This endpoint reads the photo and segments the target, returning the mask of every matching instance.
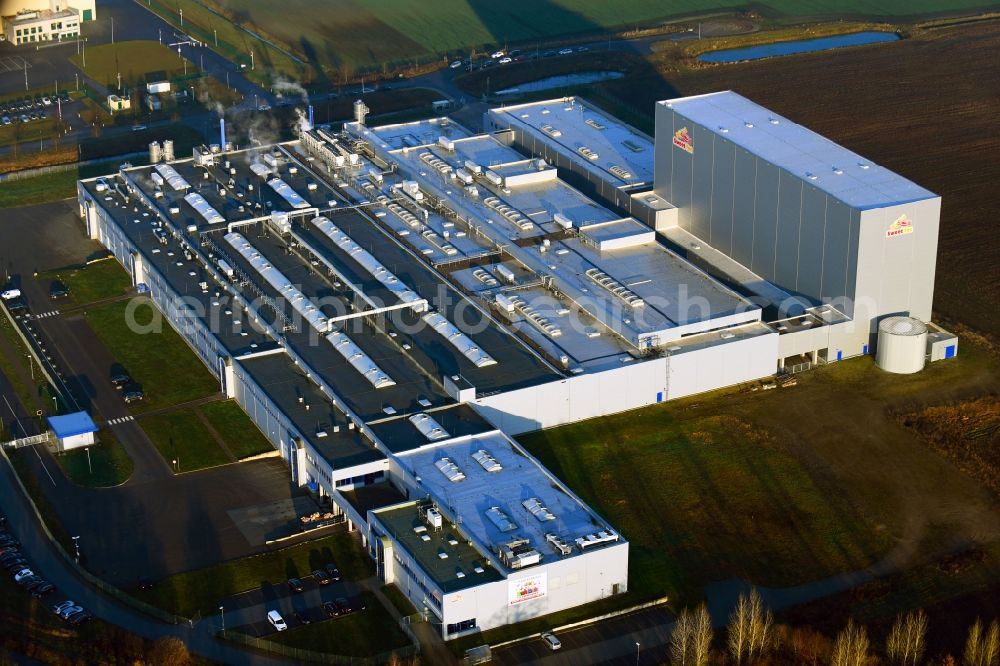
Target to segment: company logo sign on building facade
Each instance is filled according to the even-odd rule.
[[[693,142],[686,126],[674,133],[672,142],[675,146],[690,154],[694,153]]]
[[[904,214],[897,218],[890,226],[886,232],[886,237],[890,238],[897,236],[905,235],[914,232],[913,222]]]
[[[508,601],[511,606],[516,605],[534,599],[540,598],[546,595],[547,581],[547,576],[545,572],[541,572],[532,576],[509,581],[508,594]]]

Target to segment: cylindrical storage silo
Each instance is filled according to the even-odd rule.
[[[156,164],[160,162],[162,157],[162,153],[160,145],[158,141],[154,141],[149,144],[149,158],[150,164]]]
[[[163,141],[162,147],[163,157],[164,161],[168,162],[172,162],[175,158],[174,151],[174,142],[168,139]]]
[[[927,325],[916,318],[901,316],[892,316],[882,320],[879,324],[876,357],[877,365],[885,371],[901,374],[908,374],[918,372],[924,368],[927,342]]]

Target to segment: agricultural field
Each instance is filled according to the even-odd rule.
[[[1000,520],[991,491],[904,426],[892,414],[901,405],[937,404],[964,395],[994,392],[999,388],[996,358],[980,348],[965,345],[962,358],[934,364],[916,376],[896,376],[880,371],[869,356],[826,366],[801,376],[797,386],[766,392],[721,392],[521,436],[527,449],[630,540],[630,594],[651,597],[667,594],[678,607],[698,602],[709,584],[736,578],[775,588],[804,584],[847,571],[870,569],[883,576],[944,555],[972,541],[1000,549]]]
[[[223,15],[245,29],[242,39],[227,27],[227,43],[253,39],[253,34],[266,35],[309,64],[330,73],[379,69],[385,64],[403,65],[418,61],[425,62],[483,47],[522,43],[614,30],[629,30],[678,17],[730,10],[734,4],[720,0],[686,0],[666,8],[660,0],[635,0],[626,4],[595,0],[511,0],[507,2],[452,0],[418,3],[407,0],[350,0],[318,6],[309,0],[290,0],[280,4],[250,0],[204,0],[204,6],[185,10],[185,23],[192,19],[210,34]],[[771,0],[754,6],[773,18],[874,17],[897,18],[951,12],[971,11],[990,6],[982,0],[963,0],[948,3],[937,0],[890,0],[886,2],[817,0],[804,3],[787,0]]]

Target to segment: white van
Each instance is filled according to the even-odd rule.
[[[12,300],[20,297],[22,292],[18,289],[9,289],[0,293],[0,297],[4,300]]]
[[[277,610],[272,610],[267,613],[267,618],[271,625],[279,632],[287,630],[288,626],[280,614]]]

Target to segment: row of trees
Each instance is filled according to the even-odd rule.
[[[693,610],[686,609],[681,612],[672,630],[669,647],[671,666],[706,666],[719,663],[733,664],[737,666],[774,663],[819,664],[826,663],[832,666],[869,666],[880,662],[875,655],[866,628],[850,619],[832,642],[817,632],[809,630],[795,630],[775,625],[773,614],[765,605],[758,591],[752,588],[749,593],[740,595],[727,624],[724,650],[717,654],[713,652],[714,635],[711,618],[704,603]],[[885,660],[894,666],[917,666],[924,664],[928,618],[923,609],[898,615],[885,640]],[[1000,666],[1000,624],[995,620],[986,626],[978,618],[969,631],[961,662],[962,666]],[[955,659],[948,655],[942,663],[946,666],[957,666]],[[785,648],[785,660],[778,655],[779,648]]]

